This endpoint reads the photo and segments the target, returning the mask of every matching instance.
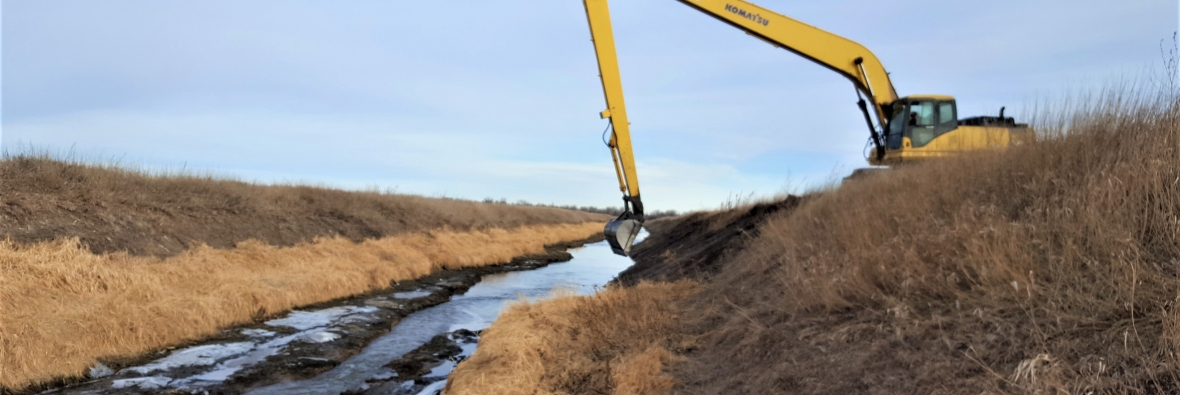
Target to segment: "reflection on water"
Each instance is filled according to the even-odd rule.
[[[630,259],[613,254],[605,241],[569,250],[573,257],[571,261],[553,264],[536,270],[503,273],[486,276],[463,295],[457,295],[449,302],[414,313],[402,320],[386,335],[372,342],[360,353],[334,368],[310,380],[282,383],[252,391],[251,394],[306,394],[337,393],[352,389],[363,388],[366,379],[381,374],[383,365],[421,346],[437,334],[463,329],[476,331],[484,329],[496,319],[506,302],[518,300],[522,297],[533,299],[547,295],[554,287],[565,287],[576,291],[580,294],[591,294],[633,263]],[[646,236],[646,232],[640,235],[640,239]]]

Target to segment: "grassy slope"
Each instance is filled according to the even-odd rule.
[[[601,231],[602,215],[539,207],[522,207],[451,200],[287,186],[271,187],[196,177],[153,177],[124,170],[87,166],[33,158],[13,158],[0,164],[0,391],[56,377],[80,375],[99,358],[132,356],[166,345],[206,335],[218,328],[299,306],[351,295],[386,286],[389,282],[415,278],[440,267],[455,268],[504,262],[518,255],[541,252],[544,245],[587,238]]]
[[[1116,97],[1070,113],[1059,122],[1069,133],[1031,146],[904,169],[882,177],[856,182],[818,197],[794,211],[776,214],[688,308],[702,315],[690,325],[702,344],[679,374],[684,393],[761,392],[792,391],[806,393],[1079,393],[1172,392],[1180,390],[1180,313],[1175,304],[1180,284],[1180,114],[1174,99]]]
[[[458,231],[528,225],[605,221],[605,215],[542,207],[525,207],[403,195],[343,191],[308,186],[264,186],[207,177],[189,176],[154,177],[118,168],[83,165],[40,158],[17,157],[0,160],[0,235],[22,244],[76,236],[95,253],[127,251],[135,255],[168,256],[201,244],[224,249],[251,238],[272,245],[286,246],[324,236],[339,236],[355,241],[446,227]]]

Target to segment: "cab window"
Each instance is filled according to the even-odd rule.
[[[956,121],[954,107],[954,103],[950,102],[942,102],[938,104],[938,124],[941,125]]]
[[[889,122],[888,132],[886,135],[886,145],[888,149],[897,149],[901,148],[903,140],[902,140],[908,120],[908,116],[904,102],[899,101],[894,106],[894,113]]]
[[[916,101],[911,103],[910,109],[911,113],[911,125],[916,126],[933,126],[935,117],[935,103],[931,102],[918,102]]]
[[[936,103],[929,101],[913,101],[909,107],[910,115],[910,124],[912,127],[910,134],[911,142],[914,147],[921,147],[933,140],[936,135],[934,130],[936,111]]]

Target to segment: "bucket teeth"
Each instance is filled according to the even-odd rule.
[[[634,219],[616,219],[608,222],[604,230],[604,234],[614,253],[624,256],[628,256],[634,241],[642,228],[642,223]]]

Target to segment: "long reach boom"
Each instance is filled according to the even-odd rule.
[[[607,0],[584,0],[584,3],[597,56],[600,74],[608,108],[600,113],[601,117],[609,120],[612,132],[608,143],[621,190],[624,194],[624,212],[616,219],[608,222],[604,231],[606,237],[614,252],[620,255],[628,255],[635,238],[641,230],[644,217],[631,142],[629,124],[625,107],[621,81]]]

